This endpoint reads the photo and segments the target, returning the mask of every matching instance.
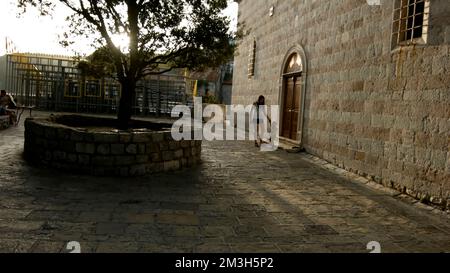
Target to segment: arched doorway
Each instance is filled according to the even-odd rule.
[[[305,71],[303,51],[295,50],[294,47],[288,54],[284,62],[282,73],[281,111],[281,130],[280,134],[281,138],[293,142],[300,145],[302,140],[303,122],[304,102],[305,80]]]

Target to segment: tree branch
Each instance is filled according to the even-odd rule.
[[[154,71],[144,72],[140,75],[143,77],[154,75],[159,75],[172,71],[173,69],[182,68],[180,67],[172,67],[159,71]]]
[[[120,28],[121,26],[127,35],[129,35],[129,31],[127,25],[122,22],[121,17],[121,16],[117,10],[116,10],[114,5],[109,1],[105,1],[106,7],[111,15],[113,19],[115,26],[116,32],[120,32],[119,26]]]

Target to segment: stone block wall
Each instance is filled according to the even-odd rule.
[[[0,116],[0,130],[6,129],[10,127],[10,120],[9,116]]]
[[[391,39],[393,11],[393,1],[382,0],[382,6],[369,6],[365,0],[298,0],[286,1],[264,0],[241,0],[240,5],[239,22],[244,24],[248,35],[241,41],[235,61],[233,89],[233,104],[251,104],[261,94],[266,96],[269,104],[280,105],[281,80],[282,64],[286,54],[294,45],[302,46],[306,55],[306,90],[303,138],[302,143],[307,152],[319,156],[336,165],[368,177],[387,186],[396,188],[420,199],[444,206],[450,205],[450,49],[448,35],[450,23],[441,11],[450,10],[450,1],[431,0],[430,29],[429,44],[422,46],[392,47]],[[254,39],[257,43],[254,78],[249,79],[247,75],[249,51]],[[272,5],[274,9],[274,16],[269,16]]]
[[[25,123],[25,156],[32,162],[76,173],[82,173],[103,176],[138,176],[158,172],[171,171],[194,166],[200,162],[201,154],[201,141],[174,141],[170,131],[152,132],[124,132],[110,133],[90,132],[54,123],[44,119],[27,119]]]

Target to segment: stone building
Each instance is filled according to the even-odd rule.
[[[380,183],[406,192],[412,196],[444,206],[450,205],[450,1],[446,0],[239,0],[239,23],[244,27],[246,34],[240,44],[235,61],[233,88],[233,104],[251,104],[260,94],[265,95],[269,105],[280,105],[281,123],[280,133],[283,141],[301,146],[307,151],[343,168],[371,178]]]

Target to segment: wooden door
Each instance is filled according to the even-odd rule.
[[[300,100],[301,92],[300,78],[296,76],[294,77],[289,77],[285,78],[285,85],[283,109],[282,135],[284,137],[293,140],[298,140],[298,133],[299,119],[301,111],[301,104]]]

